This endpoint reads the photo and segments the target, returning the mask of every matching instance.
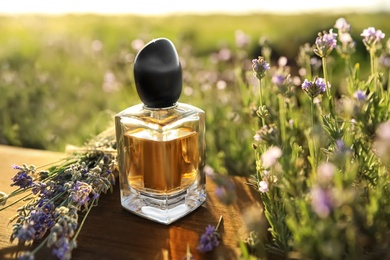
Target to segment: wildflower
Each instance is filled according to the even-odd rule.
[[[337,170],[335,165],[331,163],[327,162],[325,163],[324,163],[319,166],[318,165],[317,174],[317,178],[319,183],[325,185],[329,184],[334,175],[336,171]]]
[[[258,142],[262,140],[261,135],[258,133],[256,133],[253,137],[254,140]]]
[[[259,191],[263,193],[268,192],[269,190],[268,183],[265,181],[260,181],[259,184]]]
[[[266,71],[270,70],[270,66],[268,62],[264,60],[264,58],[260,56],[259,55],[258,59],[253,59],[252,62],[253,75],[257,77],[258,79],[262,79],[265,75]]]
[[[33,165],[28,166],[25,164],[21,165],[23,166],[13,165],[12,164],[12,168],[16,170],[19,170],[17,174],[13,177],[10,179],[14,182],[10,185],[13,186],[18,186],[21,188],[27,188],[31,186],[33,182],[33,178],[29,175],[32,174],[34,174],[36,171],[36,167]]]
[[[349,58],[351,54],[352,54],[356,51],[355,45],[356,45],[352,38],[350,34],[351,27],[344,18],[339,18],[336,22],[335,26],[334,27],[338,29],[338,38],[342,45],[338,45],[336,48],[341,57],[345,58]]]
[[[383,67],[386,68],[390,68],[390,53],[388,53],[388,51],[382,54],[381,55],[378,60],[379,64]]]
[[[376,44],[380,42],[380,40],[384,38],[385,36],[385,34],[380,30],[375,30],[375,28],[374,27],[370,27],[368,28],[363,30],[363,31],[360,36],[363,36],[363,42],[366,47],[368,50],[374,47],[375,47]]]
[[[275,73],[272,78],[271,80],[278,88],[279,93],[284,94],[288,91],[290,86],[292,85],[292,81],[291,76],[292,75],[284,73],[278,74],[280,73]]]
[[[353,97],[357,99],[359,101],[363,101],[367,99],[367,96],[365,92],[361,90],[356,90],[353,95]]]
[[[283,84],[285,77],[283,75],[279,74],[275,74],[272,78],[271,80],[272,82],[273,83],[278,86],[281,86]]]
[[[131,42],[131,47],[132,47],[134,51],[138,52],[145,46],[145,42],[141,39],[136,39]]]
[[[27,252],[23,253],[20,257],[19,255],[18,260],[33,260],[35,259],[34,254],[33,254],[30,252]]]
[[[278,147],[274,146],[270,148],[267,151],[262,154],[261,159],[262,163],[265,168],[269,168],[273,166],[282,155],[282,150]]]
[[[232,54],[230,49],[226,48],[221,48],[218,53],[217,56],[218,60],[224,62],[228,61],[232,58]]]
[[[235,38],[236,46],[239,48],[243,48],[247,47],[250,43],[251,40],[249,35],[245,34],[243,31],[239,30],[238,29],[235,33]]]
[[[334,31],[331,28],[328,33],[324,31],[323,33],[319,33],[317,39],[316,37],[314,52],[317,55],[322,58],[327,57],[337,45],[337,41],[336,38],[337,34],[332,32]]]
[[[49,208],[49,209],[53,207],[53,205],[49,203],[47,204],[51,206],[49,206],[45,208],[39,208],[36,210],[32,210],[30,214],[29,220],[29,224],[34,230],[34,239],[41,239],[52,226],[53,226],[55,222],[53,215],[53,211],[51,210],[45,210]]]
[[[299,51],[297,61],[299,66],[304,68],[310,65],[309,63],[308,65],[308,61],[313,54],[313,50],[312,46],[308,43],[305,43],[305,44],[299,47]]]
[[[388,120],[387,122],[381,123],[377,129],[376,131],[376,135],[375,140],[373,144],[373,149],[375,153],[381,159],[384,164],[390,164],[390,123]]]
[[[330,189],[325,189],[318,187],[314,187],[311,191],[311,204],[313,209],[318,216],[322,218],[326,218],[330,213],[333,209],[334,205],[334,201],[333,194]]]
[[[286,57],[284,56],[280,56],[282,57],[279,57],[278,61],[278,65],[281,67],[282,67],[286,66],[288,61]]]
[[[222,221],[222,216],[220,216],[217,226],[215,227],[211,225],[207,225],[205,233],[201,236],[199,243],[198,250],[204,253],[212,251],[213,249],[219,245],[221,239],[220,235],[218,231],[219,226]]]
[[[279,134],[278,129],[274,126],[276,125],[265,125],[260,129],[256,131],[255,137],[260,139],[260,141],[263,141],[270,145],[275,144],[278,142]]]
[[[341,139],[337,139],[336,142],[336,146],[337,150],[342,151],[346,150],[345,149],[345,145],[344,143]]]
[[[32,193],[36,195],[36,194],[43,193],[44,193],[44,189],[45,190],[47,185],[45,183],[41,182],[36,182],[32,183],[32,190],[31,188]]]
[[[73,244],[68,241],[70,240],[66,237],[63,237],[56,241],[55,246],[56,246],[52,251],[53,255],[54,255],[60,259],[63,260],[70,260],[71,258],[71,253],[73,249]]]
[[[84,182],[77,181],[73,189],[70,194],[71,199],[76,203],[80,205],[84,205],[85,204],[90,200],[89,196],[92,191],[92,187],[88,184]]]
[[[207,165],[205,165],[203,169],[203,170],[205,174],[206,175],[210,176],[214,174],[214,170],[211,166]]]
[[[91,44],[91,46],[92,50],[96,52],[100,52],[103,48],[103,45],[101,41],[99,40],[93,40]]]
[[[228,205],[233,204],[236,199],[235,185],[234,184],[231,180],[226,177],[222,177],[221,179],[220,177],[218,182],[217,180],[217,187],[215,191],[216,196],[223,204]]]
[[[33,180],[31,176],[29,176],[27,172],[20,171],[12,178],[13,184],[12,182],[11,186],[18,186],[21,188],[27,188],[31,186],[33,182]]]
[[[314,77],[316,78],[312,81],[307,81],[309,80],[305,79],[301,86],[302,88],[312,99],[316,97],[320,94],[324,93],[326,90],[326,83],[324,79],[322,78]],[[329,86],[331,85],[329,84],[328,84]]]
[[[27,222],[17,230],[17,234],[16,236],[20,242],[28,242],[33,240],[35,236],[36,232],[36,231],[33,225],[35,223]]]
[[[349,33],[351,29],[351,25],[348,23],[347,22],[345,18],[341,18],[337,19],[335,24],[334,27],[337,28],[339,33]]]

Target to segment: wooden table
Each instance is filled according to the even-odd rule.
[[[186,252],[187,242],[195,259],[237,259],[240,254],[238,241],[247,239],[248,231],[242,220],[244,210],[248,207],[259,202],[259,197],[258,193],[246,185],[243,178],[234,178],[238,195],[237,204],[228,207],[220,203],[214,194],[215,185],[209,179],[206,184],[208,196],[205,204],[189,215],[168,226],[152,222],[125,211],[120,204],[119,185],[115,185],[113,193],[104,194],[100,199],[98,207],[92,209],[77,240],[78,248],[73,250],[72,259],[81,259],[183,259]],[[9,193],[14,189],[10,187],[11,177],[17,172],[11,168],[12,164],[20,165],[24,163],[39,166],[55,161],[65,156],[65,154],[56,152],[27,149],[0,145],[0,190]],[[15,259],[20,251],[26,250],[26,247],[17,245],[17,240],[10,244],[9,239],[13,227],[7,224],[10,217],[16,214],[19,204],[0,212],[0,259]],[[214,251],[207,253],[201,253],[196,249],[200,237],[208,224],[216,225],[221,214],[225,220],[219,229],[223,241]],[[42,248],[35,259],[54,259],[48,248]]]

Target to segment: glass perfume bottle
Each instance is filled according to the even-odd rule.
[[[203,171],[205,155],[205,116],[204,111],[191,105],[178,102],[182,88],[182,71],[178,55],[172,42],[164,37],[149,42],[137,55],[134,64],[134,75],[137,92],[143,103],[128,108],[116,115],[115,122],[118,157],[121,203],[123,208],[138,215],[160,223],[169,224],[183,217],[203,204],[206,200],[205,183],[205,177]]]

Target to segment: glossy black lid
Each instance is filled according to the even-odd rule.
[[[134,75],[136,87],[139,96],[144,105],[151,108],[161,108],[173,106],[178,100],[180,96],[182,88],[182,71],[178,55],[174,45],[171,41],[165,38],[160,38],[152,41],[145,45],[136,56],[134,64]]]

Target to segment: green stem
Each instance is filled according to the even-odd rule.
[[[352,70],[350,57],[349,56],[345,58],[345,66],[348,73],[348,75],[351,79],[353,75],[353,70]]]
[[[73,241],[76,241],[77,238],[86,220],[88,215],[93,207],[95,202],[98,199],[93,199],[89,208],[88,209],[88,210],[84,216],[82,222],[81,222],[79,227],[78,228],[76,233],[73,238]]]
[[[218,231],[218,229],[223,219],[223,218],[221,214],[218,222],[215,228],[215,231]]]
[[[378,91],[377,86],[376,74],[375,51],[376,51],[375,48],[370,48],[370,52],[369,50],[370,56],[370,62],[371,74],[374,85],[374,91],[376,92]],[[383,94],[382,92],[381,94]]]
[[[315,123],[315,119],[314,104],[314,98],[311,98],[311,107],[310,105],[311,113],[311,117],[312,115],[311,122],[312,120],[311,125],[313,130],[314,128]]]
[[[326,57],[322,57],[323,74],[326,86],[326,90],[329,102],[329,110],[332,115],[333,115],[333,99],[331,95],[331,91],[328,83],[328,79],[327,62]]]
[[[263,109],[263,94],[261,82],[261,79],[259,79],[259,101],[261,109]],[[265,121],[264,116],[263,114],[261,118],[262,122],[262,126],[265,126]]]
[[[387,104],[388,104],[387,106],[389,110],[390,108],[390,69],[388,69],[387,85]]]
[[[28,194],[17,200],[11,203],[6,206],[2,207],[0,210],[1,211],[10,207],[23,200],[33,195],[34,194],[29,193],[31,194]]]
[[[31,255],[35,255],[43,246],[44,245],[45,245],[48,240],[50,236],[46,236],[46,237],[36,248],[35,247],[33,251],[31,251]]]
[[[315,121],[315,115],[314,102],[314,98],[312,98],[311,103],[311,107],[312,123],[312,127],[311,131],[313,147],[313,155],[312,153],[313,159],[313,163],[314,161],[313,168],[313,172],[315,171],[317,164],[317,158],[316,143],[316,139],[314,135]]]
[[[279,94],[278,96],[279,100],[279,112],[280,120],[279,118],[280,123],[280,127],[282,144],[285,144],[286,138],[286,125],[285,127],[286,121],[286,116],[285,105],[285,101],[283,95]]]
[[[306,55],[306,76],[309,81],[313,80],[312,79],[312,74],[311,67],[310,56],[308,55]]]
[[[45,203],[41,206],[41,208],[45,207],[48,203],[53,202],[54,204],[55,200],[56,200],[66,193],[67,193],[67,191],[63,191],[65,192],[59,193]]]

